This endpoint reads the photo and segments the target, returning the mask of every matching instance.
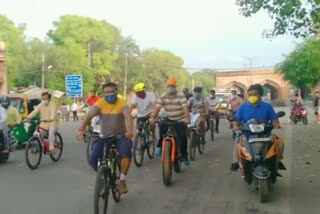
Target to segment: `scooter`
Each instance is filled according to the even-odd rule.
[[[280,161],[282,153],[278,143],[274,143],[278,140],[280,140],[277,136],[272,134],[273,127],[271,122],[257,119],[252,119],[241,125],[241,132],[246,134],[241,136],[237,148],[237,153],[239,162],[242,169],[242,175],[244,176],[244,180],[252,187],[252,190],[258,190],[260,202],[264,202],[267,201],[271,185],[277,181],[277,177],[281,176],[278,172],[279,169],[285,169],[285,168]],[[277,117],[282,117],[286,114],[283,112],[278,112]]]
[[[0,131],[0,163],[3,163],[8,161],[10,154],[11,153],[2,153],[3,149],[4,151],[3,142],[3,134],[1,129]]]
[[[292,121],[293,121],[295,125],[296,124],[299,122],[301,122],[305,125],[309,124],[308,123],[308,116],[307,118],[308,114],[306,108],[305,108],[302,106],[298,106],[295,112],[293,111],[292,110],[291,115],[290,117]]]

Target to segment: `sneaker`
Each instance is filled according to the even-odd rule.
[[[156,152],[156,156],[159,157],[161,157],[162,156],[162,152],[161,148],[157,148]]]
[[[217,129],[215,130],[218,135],[219,133],[219,129]]]
[[[188,157],[185,157],[183,161],[185,162],[183,163],[187,166],[190,165],[190,161]]]
[[[128,193],[128,189],[126,183],[126,181],[124,180],[120,180],[118,187],[119,189],[120,194],[124,194]]]
[[[239,164],[237,163],[232,163],[230,170],[233,171],[237,171],[239,168]]]

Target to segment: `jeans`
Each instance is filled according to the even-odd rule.
[[[176,142],[180,145],[181,153],[182,157],[185,158],[188,156],[187,149],[188,145],[187,130],[187,125],[184,123],[183,122],[175,124],[174,128],[177,135],[176,138]],[[162,146],[163,137],[166,133],[168,129],[168,127],[165,123],[160,125],[159,126],[160,136],[159,141],[157,147],[161,148]]]
[[[73,111],[73,117],[74,121],[79,121],[77,114],[77,111]]]
[[[94,141],[92,146],[92,150],[91,154],[89,158],[89,165],[95,170],[99,169],[98,168],[98,161],[102,159],[104,154],[103,155],[104,151],[105,140],[101,139],[97,139],[99,140]],[[122,158],[127,158],[131,159],[132,155],[131,149],[132,147],[132,142],[124,137],[117,142],[117,150]]]
[[[2,131],[3,146],[3,150],[8,150],[9,148],[9,139],[8,135],[9,131],[8,127],[5,127]]]

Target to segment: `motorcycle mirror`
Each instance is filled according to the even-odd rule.
[[[283,111],[279,111],[281,112],[277,112],[277,117],[279,118],[285,116],[285,112]]]

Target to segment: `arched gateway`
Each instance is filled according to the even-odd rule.
[[[230,91],[231,88],[234,87],[238,88],[240,92],[247,91],[248,87],[253,84],[260,84],[264,87],[267,94],[272,99],[288,99],[290,95],[290,88],[292,87],[289,82],[284,80],[282,75],[278,73],[273,69],[254,69],[250,70],[243,70],[238,71],[234,70],[221,72],[216,72],[216,91]]]

